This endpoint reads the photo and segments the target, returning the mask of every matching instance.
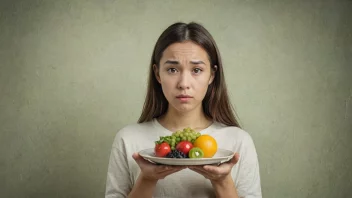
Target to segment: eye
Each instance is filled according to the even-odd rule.
[[[202,72],[203,71],[199,68],[196,68],[192,71],[196,74],[198,74]]]
[[[176,73],[178,71],[174,68],[170,68],[166,71],[168,71],[168,73]]]

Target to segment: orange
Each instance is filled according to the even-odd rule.
[[[217,151],[217,143],[215,139],[212,136],[208,135],[204,134],[206,135],[202,135],[197,138],[192,146],[200,148],[204,153],[204,158],[210,158],[214,156]]]

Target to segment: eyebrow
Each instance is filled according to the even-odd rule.
[[[178,65],[179,63],[179,61],[169,60],[168,60],[163,64],[167,64]],[[206,64],[202,61],[190,61],[191,64],[197,64],[195,65],[204,64],[204,65]]]
[[[190,63],[195,64],[204,64],[204,65],[206,64],[202,61],[190,61]]]
[[[168,64],[177,65],[180,63],[178,61],[168,60],[163,64]]]

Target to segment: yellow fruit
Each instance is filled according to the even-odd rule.
[[[199,148],[203,151],[204,155],[203,157],[206,158],[210,158],[214,156],[217,151],[217,143],[216,141],[212,136],[208,135],[200,135],[195,141],[193,145],[194,147],[198,147]]]

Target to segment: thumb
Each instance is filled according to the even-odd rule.
[[[230,163],[234,165],[238,163],[236,162],[238,162],[240,157],[239,153],[235,153],[233,157],[230,162]]]
[[[139,153],[133,153],[132,158],[133,156],[133,158],[137,163],[138,164],[139,164],[141,160],[141,155],[140,157]]]

